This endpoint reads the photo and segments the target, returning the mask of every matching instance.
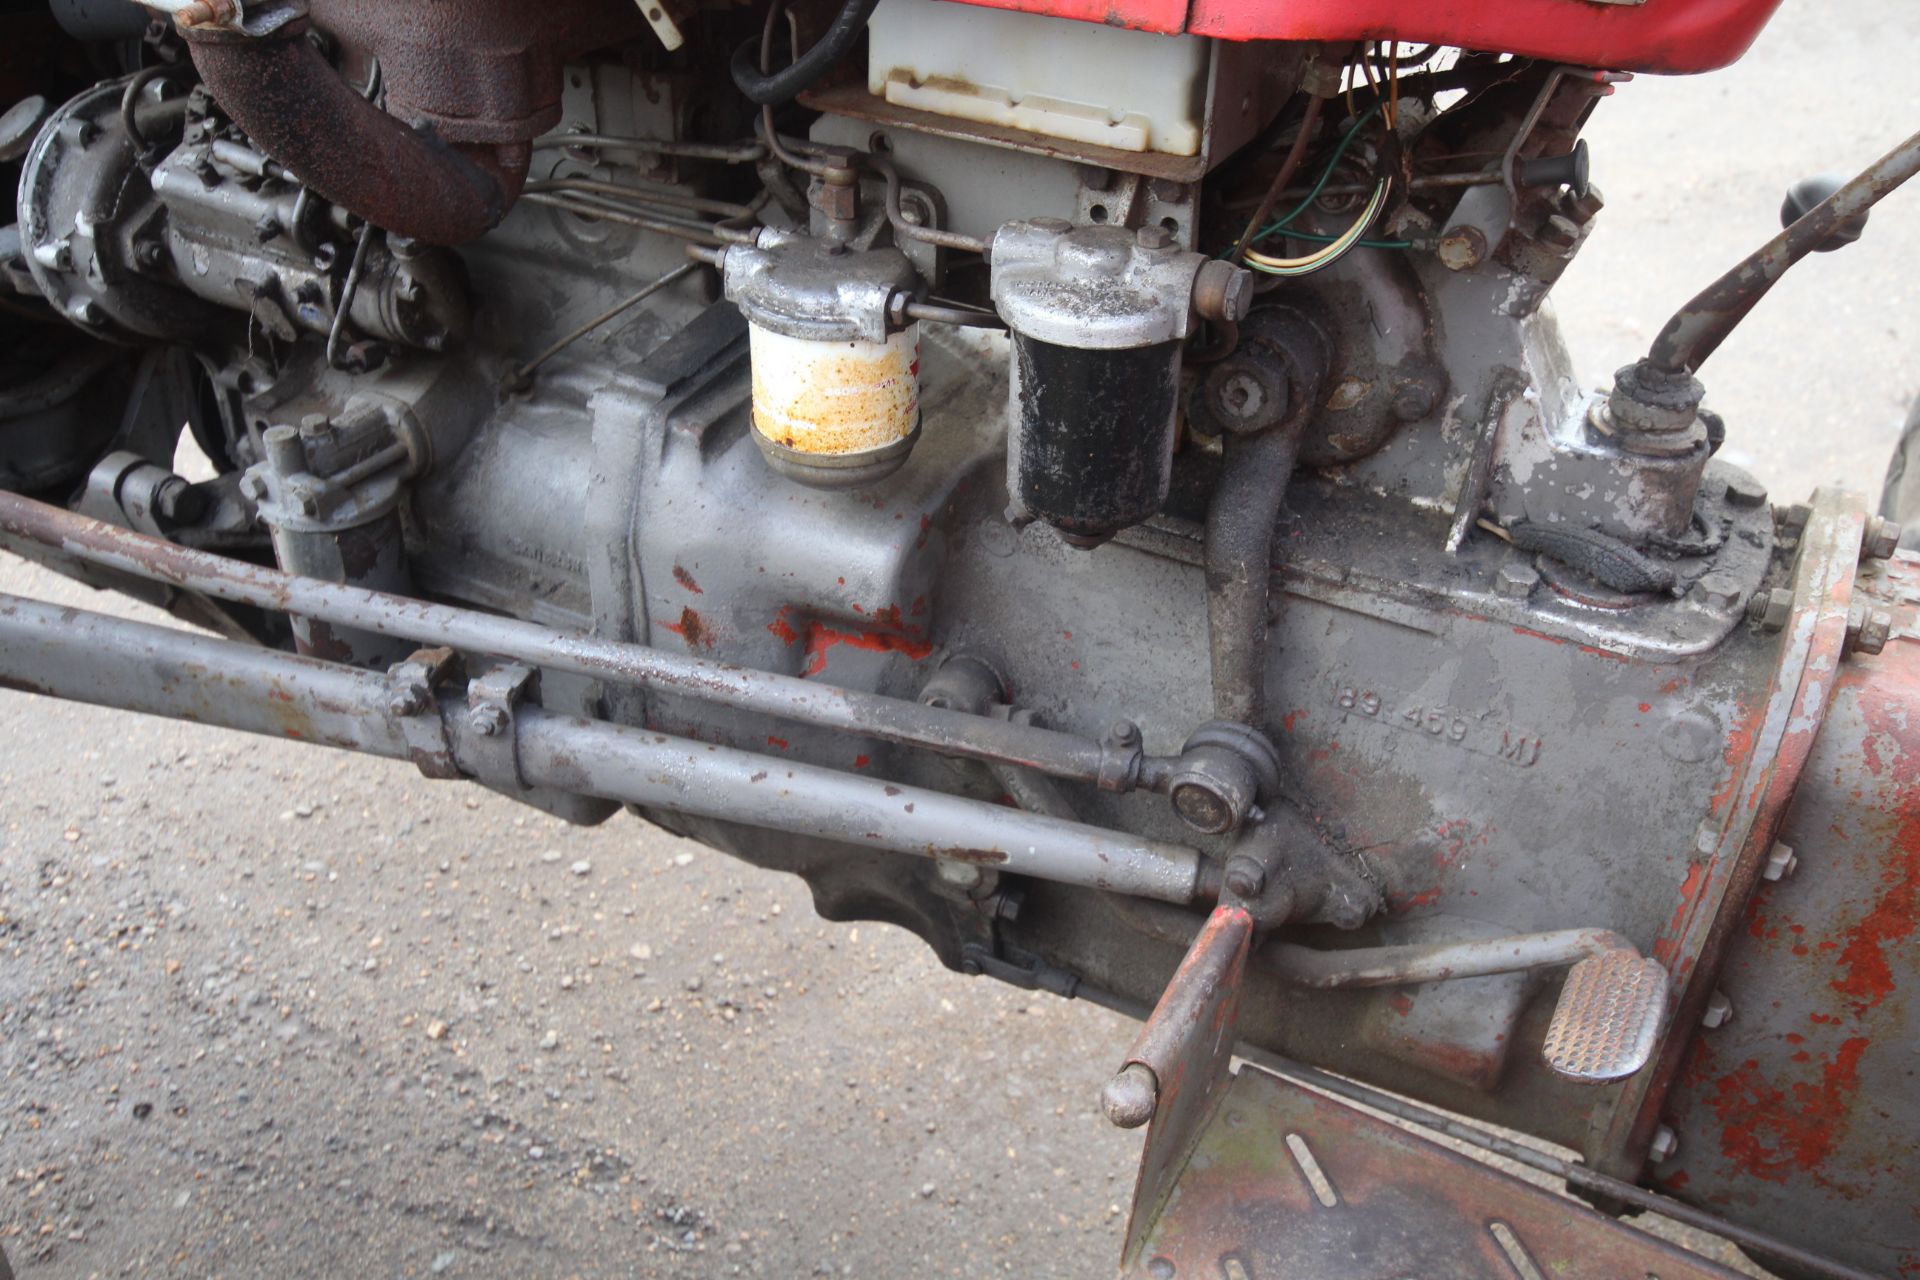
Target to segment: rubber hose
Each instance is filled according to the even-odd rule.
[[[878,0],[848,0],[823,36],[792,64],[781,70],[766,74],[759,72],[757,42],[749,42],[736,49],[730,68],[732,79],[741,92],[757,106],[779,106],[791,101],[833,67],[849,52],[877,6]]]

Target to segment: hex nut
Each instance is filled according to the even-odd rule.
[[[1515,561],[1502,565],[1495,578],[1495,592],[1501,596],[1518,599],[1526,599],[1540,580],[1540,574],[1531,564]]]
[[[1755,594],[1748,600],[1747,613],[1749,618],[1767,632],[1776,632],[1782,629],[1791,618],[1794,598],[1791,590],[1786,588],[1773,588]]]
[[[1702,1015],[1702,1026],[1708,1029],[1713,1029],[1724,1025],[1732,1019],[1734,1010],[1730,1000],[1723,992],[1715,991],[1710,995]]]
[[[1721,572],[1712,572],[1701,577],[1694,585],[1693,592],[1703,604],[1715,608],[1727,608],[1739,605],[1743,599],[1744,593],[1738,579],[1729,574]]]
[[[506,729],[508,719],[506,711],[498,705],[489,703],[472,709],[469,713],[468,722],[473,731],[483,737],[497,737]]]
[[[1883,560],[1891,558],[1898,550],[1903,530],[1901,525],[1878,515],[1867,517],[1861,554],[1862,558]]]
[[[1893,617],[1887,610],[1856,605],[1850,613],[1847,626],[1847,646],[1849,651],[1873,655],[1880,655],[1891,636]]]
[[[1677,1135],[1669,1126],[1659,1125],[1650,1144],[1648,1154],[1651,1161],[1657,1164],[1670,1160],[1678,1153],[1679,1143]]]

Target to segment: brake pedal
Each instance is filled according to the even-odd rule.
[[[1585,1081],[1611,1081],[1637,1073],[1652,1057],[1666,1009],[1668,975],[1660,962],[1623,949],[1583,959],[1569,970],[1542,1047],[1548,1068],[1566,1078]]]

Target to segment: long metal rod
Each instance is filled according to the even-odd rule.
[[[606,722],[574,718],[524,705],[505,728],[519,783],[717,818],[869,848],[971,862],[1018,874],[1180,903],[1191,902],[1202,888],[1200,855],[1188,848],[950,795]],[[412,758],[406,723],[425,723],[464,775],[488,780],[491,763],[503,757],[497,724],[491,733],[471,723],[460,695],[450,692],[410,717],[388,705],[394,689],[384,675],[183,631],[0,594],[0,687],[397,758]]]
[[[1784,1263],[1830,1280],[1885,1280],[1843,1263],[1817,1255],[1770,1235],[1733,1223],[1712,1213],[1536,1149],[1385,1092],[1270,1053],[1242,1048],[1252,1062],[1281,1076],[1437,1132],[1616,1200],[1719,1236],[1767,1260]]]
[[[1838,228],[1872,208],[1874,204],[1920,172],[1920,133],[1915,133],[1857,175],[1689,301],[1666,324],[1653,343],[1648,359],[1657,367],[1671,371],[1695,371],[1791,266],[1828,241]]]
[[[1106,748],[1076,735],[845,689],[807,680],[589,636],[427,601],[295,576],[185,547],[84,517],[17,494],[0,493],[0,544],[33,543],[81,560],[208,596],[427,644],[492,655],[607,682],[669,691],[732,708],[956,756],[1023,765],[1072,781],[1100,782]]]
[[[1328,951],[1287,943],[1271,943],[1259,953],[1261,967],[1290,982],[1314,988],[1359,988],[1414,984],[1563,966],[1613,950],[1635,950],[1629,941],[1615,932],[1596,928],[1581,928],[1457,942],[1378,947]]]

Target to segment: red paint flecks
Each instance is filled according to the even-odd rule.
[[[690,607],[685,607],[682,612],[679,623],[661,623],[663,629],[680,636],[685,640],[689,649],[712,648],[713,637],[705,622],[697,612]]]
[[[703,591],[691,573],[684,567],[677,564],[672,568],[672,574],[676,581],[686,590],[695,594],[703,594]]]
[[[770,735],[767,739],[768,745],[783,751],[789,750],[790,745],[789,740]]]
[[[1292,733],[1299,721],[1305,718],[1307,714],[1306,709],[1296,709],[1287,713],[1282,720],[1283,729],[1288,733]]]
[[[868,755],[862,754],[857,755],[853,763],[855,769],[864,769],[870,766],[871,761]]]
[[[774,620],[767,629],[785,644],[791,646],[800,639],[799,634],[788,620],[789,608],[783,607],[778,612]]]
[[[1649,713],[1652,709],[1651,704],[1646,702],[1642,702],[1638,704],[1638,711],[1643,714]]]
[[[1870,1041],[1863,1036],[1844,1040],[1834,1058],[1824,1063],[1818,1080],[1795,1081],[1783,1090],[1760,1073],[1757,1061],[1750,1059],[1715,1081],[1707,1099],[1722,1124],[1721,1153],[1751,1177],[1784,1184],[1792,1173],[1817,1171],[1845,1129],[1853,1096],[1859,1088],[1858,1067]]]
[[[1414,1007],[1414,1000],[1403,992],[1395,992],[1389,998],[1388,1002],[1391,1008],[1399,1015],[1403,1017],[1410,1016]]]

